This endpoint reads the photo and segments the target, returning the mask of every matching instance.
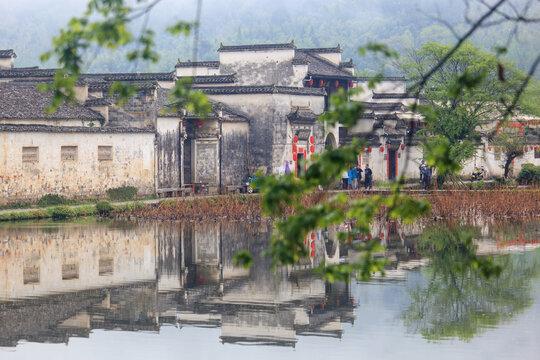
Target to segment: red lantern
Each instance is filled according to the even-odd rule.
[[[310,152],[313,153],[315,152],[315,149],[314,145],[311,145],[310,148]]]
[[[381,146],[380,148],[380,152],[384,152],[384,146]]]
[[[296,161],[297,161],[297,155],[295,152],[293,155],[293,160]]]
[[[488,151],[491,151],[492,149],[492,147],[490,146],[488,146]]]
[[[532,151],[534,147],[532,146],[530,146],[530,150]]]
[[[298,136],[294,136],[293,141],[293,143],[297,143],[298,141]]]
[[[315,141],[314,136],[310,136],[309,140],[310,144],[314,144]]]
[[[405,146],[404,144],[401,144],[401,148],[402,150],[406,147]]]
[[[387,149],[390,149],[390,144],[388,144],[386,145]]]
[[[313,240],[315,239],[315,233],[311,233],[311,237],[310,235],[312,241]]]
[[[313,250],[311,250],[311,255],[310,253],[312,259],[313,258],[315,257],[315,251]]]
[[[336,80],[334,83],[334,86],[337,88],[339,85],[339,81]]]
[[[372,235],[370,233],[368,236],[368,239],[372,240],[370,239],[372,239]]]
[[[349,83],[349,87],[352,88],[354,87],[354,83],[352,81]]]
[[[372,148],[370,147],[368,147],[368,152],[371,152],[372,150]]]
[[[310,246],[313,250],[315,247],[315,242],[312,241],[310,245]]]
[[[312,86],[314,81],[312,80],[314,79],[310,79],[308,82],[310,87],[311,86]]]
[[[319,87],[322,87],[324,83],[323,80],[319,80]]]
[[[302,148],[298,148],[298,153],[304,153],[304,149]]]
[[[292,146],[292,150],[294,153],[297,152],[297,147],[294,143]]]
[[[539,150],[539,146],[536,146],[536,151],[538,151]]]

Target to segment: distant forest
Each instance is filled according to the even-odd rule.
[[[216,50],[221,42],[225,44],[287,42],[294,40],[298,47],[319,47],[341,45],[344,59],[352,58],[357,65],[356,70],[362,74],[370,74],[384,69],[387,75],[397,75],[400,71],[398,64],[388,64],[374,57],[360,57],[357,48],[369,41],[385,43],[402,54],[429,41],[452,43],[455,38],[451,31],[435,18],[442,17],[448,23],[453,24],[458,33],[464,29],[464,0],[225,0],[204,0],[203,4],[198,51],[198,59],[211,60],[217,59]],[[72,17],[83,13],[86,0],[0,0],[0,48],[14,48],[18,56],[16,64],[20,67],[37,65],[55,67],[54,63],[40,64],[39,55],[49,48],[53,37]],[[91,53],[86,71],[93,72],[148,71],[172,71],[178,58],[185,60],[193,58],[193,38],[173,37],[164,33],[164,28],[178,20],[194,21],[196,0],[163,0],[152,12],[149,19],[150,27],[156,31],[156,43],[162,59],[156,64],[132,64],[127,62],[123,51]],[[526,69],[540,47],[539,25],[531,24],[519,30],[519,40],[512,43],[506,58],[522,69]],[[471,41],[475,44],[490,50],[497,45],[503,45],[511,29],[500,26],[479,31]],[[140,24],[133,24],[135,30],[140,29]]]

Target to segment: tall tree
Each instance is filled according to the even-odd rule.
[[[473,156],[482,134],[491,122],[504,120],[506,105],[510,103],[525,76],[511,64],[500,62],[497,56],[471,44],[466,42],[431,76],[420,93],[428,104],[420,109],[425,116],[426,126],[420,133],[426,136],[425,149],[428,153],[439,142],[448,142],[451,157],[461,164]],[[441,63],[453,46],[430,42],[418,50],[412,51],[403,63],[403,70],[412,83],[418,83],[436,64]],[[444,179],[447,173],[439,174]]]

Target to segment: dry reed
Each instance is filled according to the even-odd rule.
[[[516,190],[502,191],[449,191],[412,195],[425,198],[430,202],[432,209],[428,218],[469,220],[473,221],[479,219],[526,219],[535,218],[540,215],[540,190]],[[169,200],[161,202],[158,206],[150,206],[138,207],[127,211],[124,215],[147,219],[170,220],[200,220],[223,219],[238,221],[256,221],[263,218],[260,195],[230,195],[226,196],[205,197],[187,200]],[[318,192],[302,197],[302,205],[307,207],[324,201],[334,194],[325,192]],[[369,196],[359,192],[350,196],[354,198]],[[287,208],[284,215],[289,215],[295,212],[293,208]],[[385,217],[384,209],[377,217]]]

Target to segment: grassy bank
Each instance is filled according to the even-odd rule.
[[[143,207],[142,203],[138,202],[129,203],[124,205],[114,205],[106,201],[99,201],[94,205],[88,205],[74,206],[62,205],[50,207],[43,209],[36,209],[25,211],[14,211],[0,214],[0,221],[19,221],[28,220],[51,219],[67,219],[88,216],[100,215],[101,216],[109,216],[113,217],[122,214],[128,213],[138,208],[142,208]]]

